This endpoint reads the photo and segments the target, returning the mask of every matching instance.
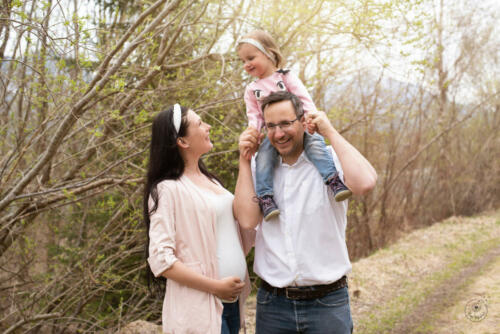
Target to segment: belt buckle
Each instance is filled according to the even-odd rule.
[[[287,299],[297,300],[301,298],[299,297],[292,297],[289,295],[289,291],[299,291],[299,289],[295,287],[286,287],[285,290],[285,294]]]

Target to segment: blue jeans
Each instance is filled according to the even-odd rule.
[[[240,327],[239,301],[232,303],[223,303],[222,325],[221,330],[221,334],[238,334]]]
[[[266,136],[259,149],[256,159],[256,193],[259,198],[265,195],[274,195],[273,186],[273,174],[275,165],[278,162],[279,154],[275,148],[271,144]],[[304,133],[304,151],[307,157],[313,164],[319,172],[325,183],[330,179],[337,174],[337,170],[335,166],[331,152],[326,146],[325,142],[322,136],[316,133],[312,135],[306,132]]]
[[[308,300],[292,300],[288,299],[284,296],[278,296],[259,287],[257,295],[256,324],[256,334],[289,334],[293,333],[316,334],[345,334],[352,333],[353,329],[353,324],[351,316],[347,286],[332,292],[321,298]]]

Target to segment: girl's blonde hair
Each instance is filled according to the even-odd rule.
[[[249,38],[257,40],[264,47],[266,51],[274,55],[275,59],[275,67],[280,68],[283,64],[283,57],[277,44],[270,34],[265,31],[261,30],[255,30],[242,37],[245,38]]]

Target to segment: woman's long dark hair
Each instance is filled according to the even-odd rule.
[[[157,184],[164,180],[176,180],[180,178],[184,172],[185,165],[177,145],[177,139],[186,135],[188,126],[187,116],[188,108],[181,107],[181,125],[177,134],[173,121],[173,106],[159,113],[153,120],[149,162],[144,191],[143,202],[143,212],[146,229],[147,241],[145,249],[146,255],[146,260],[149,256],[149,243],[150,215],[157,210],[159,197],[157,190]],[[155,278],[148,265],[147,276],[148,286],[152,294],[162,294],[165,284],[165,278],[161,277]],[[198,163],[201,172],[211,179],[220,180],[214,175],[208,171],[206,167],[200,159]],[[150,208],[148,202],[150,195],[154,205]]]

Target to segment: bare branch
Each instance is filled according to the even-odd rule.
[[[30,318],[21,320],[7,329],[4,333],[5,334],[13,333],[15,330],[28,323],[33,322],[38,322],[38,321],[51,319],[61,317],[61,313],[53,313],[49,314],[40,314]]]

